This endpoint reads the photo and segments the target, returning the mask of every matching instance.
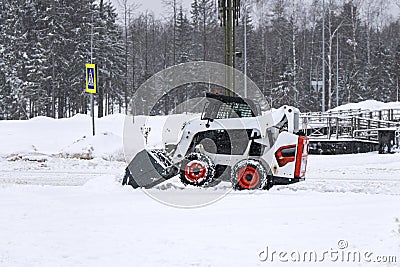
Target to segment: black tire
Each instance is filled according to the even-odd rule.
[[[242,160],[233,167],[231,173],[231,179],[232,185],[235,190],[254,190],[262,188],[265,183],[267,179],[267,172],[265,168],[259,161],[253,160]]]
[[[190,153],[185,159],[181,167],[180,174],[180,178],[183,184],[188,185],[199,186],[197,187],[206,186],[212,183],[214,178],[215,172],[215,166],[211,159],[207,156],[199,153]]]

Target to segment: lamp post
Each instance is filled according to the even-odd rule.
[[[336,61],[336,107],[340,106],[339,105],[339,30],[337,33],[337,42]]]

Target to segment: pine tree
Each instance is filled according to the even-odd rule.
[[[26,118],[29,116],[24,109],[25,103],[22,93],[22,87],[23,81],[19,77],[25,54],[23,47],[24,34],[22,26],[21,16],[22,11],[19,7],[18,1],[10,1],[2,2],[2,14],[1,37],[1,47],[0,51],[1,55],[1,68],[2,76],[4,77],[3,82],[4,85],[2,95],[5,96],[2,102],[4,102],[2,105],[3,117],[9,119],[17,119]]]
[[[201,49],[200,55],[200,59],[204,61],[210,60],[217,61],[219,55],[221,50],[218,50],[217,47],[221,47],[223,44],[223,42],[219,42],[221,35],[217,34],[221,31],[218,31],[218,24],[216,18],[216,8],[213,0],[197,0],[197,7],[193,2],[192,9],[192,16],[198,21],[197,24],[199,25],[194,25],[194,28],[199,30],[199,39],[198,39]]]
[[[361,23],[357,6],[351,1],[344,4],[341,12],[339,16],[341,21],[343,21],[343,25],[340,30],[341,54],[342,52],[341,64],[344,68],[343,72],[345,87],[347,98],[345,102],[355,102],[360,100],[364,100],[362,89],[363,87],[362,67],[363,67],[362,61],[361,39],[360,35],[362,34],[361,30]]]
[[[372,66],[369,80],[370,90],[366,96],[365,94],[366,99],[374,99],[386,102],[391,100],[392,93],[390,92],[393,91],[394,92],[391,81],[392,79],[391,66],[392,68],[392,56],[390,52],[381,41],[378,45],[374,50],[375,51],[372,56],[371,63]]]
[[[183,63],[188,61],[191,57],[191,37],[190,39],[191,30],[190,23],[186,15],[187,14],[184,14],[182,6],[181,6],[178,14],[177,21],[176,39],[177,49],[177,63]]]
[[[191,11],[190,9],[191,17],[192,29],[193,31],[191,36],[192,40],[192,44],[193,58],[195,60],[200,60],[201,49],[200,36],[200,16],[199,9],[198,0],[193,0],[192,4],[191,5]]]
[[[273,86],[272,96],[274,100],[274,104],[279,106],[290,101],[291,93],[290,83],[292,79],[291,62],[290,58],[291,52],[291,48],[290,23],[287,17],[287,6],[285,0],[276,0],[273,9],[274,16],[272,20],[272,27],[270,52],[271,56],[271,62],[272,88]]]

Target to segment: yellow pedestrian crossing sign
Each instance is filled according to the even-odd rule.
[[[89,93],[96,94],[97,84],[97,77],[96,68],[96,64],[86,64],[86,92]]]

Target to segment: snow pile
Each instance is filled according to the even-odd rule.
[[[174,144],[178,143],[180,136],[181,130],[187,122],[195,118],[198,118],[202,115],[198,114],[175,114],[168,116],[139,116],[135,117],[135,124],[140,125],[143,136],[147,136],[147,140],[146,145],[147,148],[163,148],[165,144]]]
[[[62,150],[60,154],[62,157],[69,158],[87,159],[100,158],[112,161],[112,160],[123,161],[124,159],[122,139],[121,137],[109,132],[99,133],[95,136],[84,136]]]
[[[71,118],[63,119],[55,119],[44,117],[39,117],[26,121],[0,121],[0,137],[1,143],[0,156],[8,158],[12,157],[21,158],[39,154],[52,156],[56,155],[61,157],[88,159],[98,157],[109,160],[123,160],[123,144],[122,140],[123,132],[123,128],[125,116],[120,114],[112,115],[102,118],[96,120],[96,136],[92,138],[92,131],[91,118],[87,115],[79,114]]]
[[[33,158],[34,155],[43,155],[67,158],[86,159],[101,158],[107,160],[112,160],[123,161],[124,157],[123,142],[125,115],[119,114],[111,115],[100,119],[96,118],[95,125],[96,135],[92,137],[92,124],[90,115],[78,114],[71,118],[61,119],[54,119],[46,117],[37,117],[27,121],[0,121],[0,137],[1,143],[0,156],[14,160],[20,160],[27,157]],[[178,115],[149,117],[141,116],[135,117],[135,123],[140,128],[139,133],[148,139],[146,145],[149,148],[162,148],[165,143],[177,143],[181,129],[186,122],[199,115],[197,114],[180,114]],[[135,143],[141,143],[134,137],[130,139]]]
[[[355,110],[359,110],[357,109],[365,110],[369,110],[373,111],[374,110],[395,109],[400,109],[400,102],[392,102],[386,103],[374,100],[368,100],[357,103],[349,103],[332,109],[329,111],[334,111]]]

